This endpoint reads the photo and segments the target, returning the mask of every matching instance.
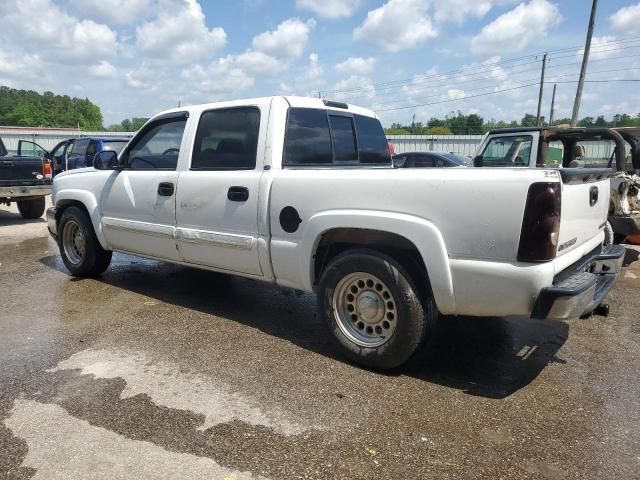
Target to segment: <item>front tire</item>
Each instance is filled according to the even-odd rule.
[[[404,364],[423,344],[428,333],[435,325],[438,313],[430,291],[419,291],[416,284],[405,269],[393,258],[371,250],[350,250],[336,257],[327,267],[320,280],[318,297],[320,314],[332,333],[341,352],[350,360],[365,367],[380,370],[389,370]]]
[[[19,211],[21,215],[24,219],[36,219],[40,218],[44,214],[45,208],[45,198],[43,197],[31,198],[33,199],[17,200],[17,206]]]
[[[73,206],[64,210],[58,224],[58,243],[61,256],[66,267],[73,276],[82,277],[91,277],[99,275],[107,269],[111,261],[112,252],[102,248],[96,236],[88,214],[81,208]]]

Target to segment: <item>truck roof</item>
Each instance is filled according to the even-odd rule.
[[[260,102],[268,101],[277,98],[282,98],[288,103],[290,107],[307,108],[327,109],[339,111],[345,111],[371,117],[377,118],[376,114],[371,110],[349,104],[323,99],[309,97],[293,96],[271,96],[267,97],[261,97],[218,102],[185,106],[171,109],[160,112],[154,116],[171,113],[188,111],[192,109],[209,109],[245,105]]]

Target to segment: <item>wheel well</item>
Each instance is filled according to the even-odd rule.
[[[82,202],[75,200],[62,200],[56,207],[56,215],[55,213],[56,224],[58,223],[61,217],[63,212],[69,207],[74,206],[81,208],[83,210],[89,215],[89,213],[86,207]]]
[[[314,254],[314,285],[317,285],[324,270],[331,260],[341,253],[347,250],[361,248],[368,248],[390,256],[404,267],[410,274],[414,282],[423,288],[430,288],[427,269],[422,257],[416,246],[411,241],[400,235],[388,232],[369,229],[351,228],[339,228],[325,232],[321,237]]]

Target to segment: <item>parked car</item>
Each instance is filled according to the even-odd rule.
[[[67,161],[72,149],[75,139],[72,138],[64,140],[55,145],[55,146],[51,151],[48,156],[50,159],[52,166],[53,175],[54,177],[60,172],[66,170],[67,166]]]
[[[458,154],[442,152],[408,152],[393,156],[393,165],[397,168],[453,167],[470,166],[472,163],[470,158]]]
[[[474,161],[475,166],[544,168],[573,169],[584,169],[596,177],[602,169],[612,170],[618,174],[612,177],[609,201],[608,220],[604,223],[605,233],[605,243],[621,242],[626,236],[640,233],[640,178],[637,174],[640,169],[640,153],[638,149],[639,129],[579,128],[553,127],[527,127],[511,129],[500,129],[490,131],[479,148]],[[626,155],[626,149],[630,149],[629,162]]]
[[[80,137],[75,140],[67,160],[67,165],[66,169],[73,169],[93,166],[93,161],[95,154],[104,151],[113,151],[117,154],[121,151],[129,140],[128,138],[120,137],[112,137],[107,136],[103,137]]]
[[[10,155],[0,137],[0,204],[9,205],[13,202],[17,203],[18,209],[22,217],[28,219],[33,219],[41,217],[45,210],[45,197],[51,193],[52,173],[50,163],[43,152],[36,150],[34,143],[21,140],[18,145],[18,155]],[[34,152],[34,155],[24,155],[28,152]]]
[[[93,169],[69,170],[54,178],[53,207],[47,211],[48,229],[57,241],[64,265],[77,277],[97,276],[108,268],[113,250],[242,276],[318,294],[319,313],[345,356],[369,368],[388,369],[401,365],[430,337],[439,314],[485,316],[523,315],[544,319],[565,319],[596,312],[617,280],[625,250],[619,245],[602,246],[608,206],[610,168],[599,171],[538,169],[393,169],[383,128],[372,111],[350,105],[312,98],[272,97],[176,108],[157,115],[141,128],[118,156],[114,150],[96,154]],[[467,197],[464,208],[451,208],[460,203],[461,194]]]

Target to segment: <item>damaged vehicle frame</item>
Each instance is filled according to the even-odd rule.
[[[640,208],[638,195],[640,186],[640,128],[621,128],[617,129],[603,128],[533,127],[491,130],[483,141],[474,160],[474,167],[502,167],[559,168],[561,173],[563,168],[578,168],[593,169],[593,176],[601,175],[597,170],[605,166],[619,172],[611,178],[611,184],[608,220],[605,230],[605,244],[623,240],[627,236],[640,233]],[[614,146],[606,164],[589,162],[584,146],[579,142],[611,142]],[[626,158],[627,145],[629,146],[631,162]],[[562,147],[553,147],[554,142]]]

